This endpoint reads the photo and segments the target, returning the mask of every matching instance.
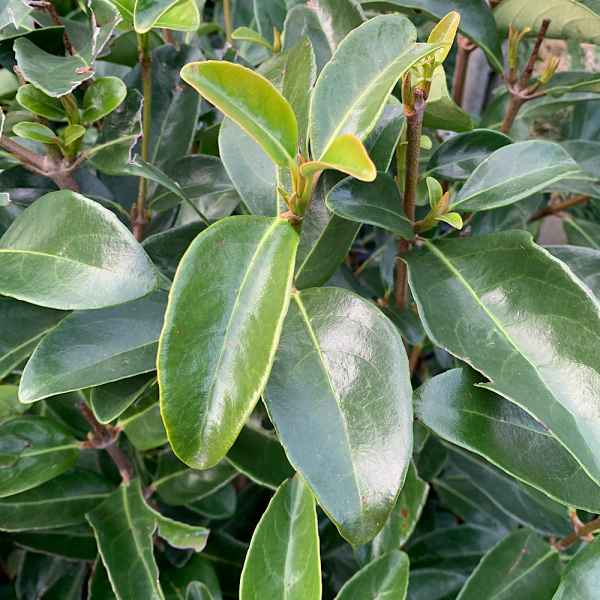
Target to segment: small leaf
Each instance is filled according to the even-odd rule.
[[[248,216],[225,218],[202,232],[191,245],[180,264],[172,287],[159,349],[158,372],[161,396],[161,410],[171,445],[178,456],[189,465],[204,469],[216,465],[227,453],[259,398],[268,377],[288,304],[298,237],[292,227],[285,220]],[[205,298],[206,310],[195,311],[199,297]],[[243,343],[232,343],[242,338]]]
[[[433,28],[428,38],[428,43],[434,44],[438,43],[443,44],[443,48],[435,52],[434,59],[436,64],[442,64],[448,55],[452,47],[457,33],[461,18],[460,12],[452,11],[443,17]]]
[[[460,214],[456,212],[450,212],[443,215],[436,217],[436,221],[440,221],[446,223],[455,229],[461,230],[463,226],[463,222],[462,218]]]
[[[402,201],[395,182],[391,176],[385,173],[378,173],[374,182],[369,184],[362,183],[350,178],[346,178],[333,187],[326,198],[327,207],[338,216],[354,221],[373,225],[381,227],[406,239],[412,239],[414,235],[410,222],[405,215],[402,206]]]
[[[183,550],[188,549],[198,552],[202,551],[206,545],[209,533],[209,530],[203,527],[191,525],[171,519],[147,507],[155,516],[158,526],[158,535],[169,543],[172,547]]]
[[[378,171],[387,172],[391,164],[398,143],[405,125],[405,118],[403,108],[401,104],[394,96],[390,96],[378,121],[374,128],[365,140],[364,144],[367,149],[370,156]]]
[[[20,87],[17,93],[16,98],[17,102],[24,108],[34,114],[53,121],[66,121],[67,117],[64,109],[60,101],[56,98],[49,96],[31,84],[25,84]]]
[[[65,146],[69,146],[84,136],[87,130],[81,125],[75,124],[71,124],[61,131],[60,137],[62,142]]]
[[[277,165],[285,167],[294,163],[297,149],[298,133],[296,119],[292,108],[270,82],[260,75],[242,66],[222,61],[206,61],[186,65],[182,70],[181,75],[183,79],[205,98],[212,103],[247,132],[263,149]]]
[[[301,167],[301,173],[306,176],[319,171],[327,169],[334,169],[340,171],[360,180],[369,182],[374,180],[377,174],[375,166],[371,160],[363,144],[358,138],[351,134],[345,134],[334,140],[327,151],[320,160],[304,163]]]
[[[196,31],[200,25],[200,16],[196,0],[149,0],[141,3],[136,0],[118,0],[115,4],[124,20],[131,25],[135,24],[135,30],[139,33],[147,33],[153,28],[162,28],[180,31]],[[139,11],[137,4],[142,5]]]
[[[289,600],[321,600],[321,583],[318,530],[314,498],[301,477],[296,477],[283,483],[273,497],[255,529],[245,561],[240,583],[240,600],[263,600],[267,598],[285,598]]]
[[[231,35],[231,39],[238,41],[244,41],[254,43],[262,46],[272,51],[273,51],[273,47],[271,43],[254,30],[248,27],[238,27],[233,31]]]
[[[124,83],[116,77],[101,77],[96,79],[86,90],[83,100],[83,104],[82,119],[83,123],[92,123],[101,119],[115,110],[124,100],[127,94],[127,89]]]
[[[443,189],[440,183],[434,178],[430,177],[426,177],[426,183],[428,191],[428,195],[430,207],[433,208],[438,204],[443,195]]]
[[[43,306],[62,309],[93,309],[123,303],[146,295],[156,287],[158,282],[157,272],[142,248],[115,215],[97,203],[71,191],[65,190],[46,194],[18,216],[0,240],[0,293]],[[46,227],[49,222],[53,224],[52,228]]]
[[[51,129],[39,123],[22,121],[13,126],[13,132],[18,136],[22,138],[46,144],[59,144],[59,139]]]
[[[118,417],[147,391],[149,387],[156,385],[156,377],[147,374],[137,375],[137,376],[93,387],[90,393],[90,405],[96,418],[100,423],[105,424],[109,423]]]
[[[116,427],[123,430],[131,444],[139,451],[147,451],[164,445],[168,441],[161,417],[156,386],[152,386],[145,391],[136,402],[121,415]]]

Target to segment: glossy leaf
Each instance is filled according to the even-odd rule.
[[[574,458],[546,428],[516,405],[478,386],[482,378],[468,369],[453,369],[431,379],[415,392],[415,412],[425,425],[441,437],[468,450],[475,452],[513,476],[534,487],[562,503],[592,511],[600,510],[599,488],[595,482],[588,477]]]
[[[29,551],[67,559],[73,561],[93,561],[97,554],[97,549],[93,534],[89,527],[86,525],[44,530],[13,533],[11,537],[18,546]]]
[[[46,144],[58,144],[59,139],[53,131],[46,126],[39,123],[22,121],[17,124],[13,127],[13,132],[18,136],[25,139]]]
[[[596,538],[593,542],[580,550],[569,562],[561,578],[560,584],[552,600],[570,600],[576,598],[579,600],[592,600],[597,593],[597,588],[598,576],[600,572],[600,538]]]
[[[484,598],[491,600],[545,600],[551,598],[558,584],[560,574],[559,553],[535,533],[524,528],[511,534],[486,554],[461,591],[457,600],[477,600]]]
[[[278,166],[288,166],[294,162],[297,146],[298,132],[296,119],[292,108],[268,80],[247,68],[231,63],[215,61],[187,64],[182,71],[182,78],[200,94],[217,107],[247,132],[263,149]]]
[[[23,414],[29,408],[18,401],[18,386],[7,384],[0,384],[0,420],[4,420],[11,417]]]
[[[426,244],[426,250],[412,253],[408,260],[410,286],[419,306],[419,311],[429,336],[435,343],[468,362],[492,380],[482,386],[509,399],[543,422],[596,482],[600,481],[599,452],[595,451],[598,421],[590,410],[590,391],[598,388],[600,365],[596,364],[595,354],[585,350],[594,346],[595,331],[600,329],[600,312],[598,304],[562,265],[533,243],[529,235],[521,232],[509,232],[467,239]],[[446,318],[458,305],[465,316],[455,322]],[[576,322],[585,319],[586,329],[572,329],[566,324]],[[565,384],[577,376],[578,386]],[[517,378],[512,375],[516,369],[521,375]]]
[[[200,526],[191,525],[171,519],[153,510],[158,526],[158,535],[169,543],[172,547],[185,550],[190,549],[196,552],[201,552],[205,547],[210,530]]]
[[[443,44],[443,48],[437,51],[434,56],[435,63],[439,65],[442,64],[448,55],[454,42],[461,19],[460,13],[456,11],[451,11],[442,18],[434,27],[429,35],[428,40],[429,43],[438,43]]]
[[[588,288],[596,298],[600,298],[600,273],[598,269],[600,262],[600,252],[596,249],[564,245],[566,246],[547,246],[546,249],[554,256],[566,264],[571,270]]]
[[[143,2],[135,1],[133,16],[135,30],[139,33],[144,33],[150,30],[156,21],[174,5],[176,4],[177,0],[147,0]]]
[[[452,201],[451,209],[464,211],[477,210],[487,210],[510,204],[527,197],[559,180],[577,174],[580,169],[577,164],[563,148],[552,142],[534,140],[509,145],[496,150],[475,169],[458,194]]]
[[[400,77],[414,64],[434,51],[438,47],[424,44],[416,45],[416,29],[405,17],[398,15],[383,15],[371,19],[350,33],[339,46],[333,58],[325,67],[319,76],[312,95],[310,110],[310,135],[313,157],[317,160],[322,160],[335,140],[341,135],[351,134],[363,140],[374,127],[382,112],[389,94]]]
[[[408,600],[446,600],[453,597],[460,589],[466,577],[462,573],[450,570],[446,570],[431,568],[423,568],[419,569],[411,570],[410,574],[408,596]]]
[[[366,223],[381,227],[406,239],[412,239],[414,235],[410,222],[405,215],[402,206],[402,200],[395,182],[391,176],[385,173],[378,173],[376,180],[372,183],[362,183],[350,178],[345,179],[332,188],[326,198],[326,205],[333,212],[339,216],[357,222]]]
[[[134,24],[137,32],[142,33],[148,32],[152,28],[159,28],[172,29],[178,31],[196,31],[200,24],[200,18],[198,6],[194,0],[147,0],[143,2],[136,0],[112,0],[126,22]],[[138,9],[138,4],[144,7],[143,11]]]
[[[91,309],[123,303],[146,295],[157,286],[157,273],[146,254],[130,233],[115,215],[97,203],[69,190],[46,194],[19,216],[0,240],[0,293],[43,306],[62,309]],[[48,222],[52,222],[53,228],[47,228]]]
[[[67,526],[85,523],[85,513],[92,509],[98,504],[113,490],[113,486],[96,473],[77,469],[65,473],[32,489],[13,495],[0,501],[0,530],[14,532]]]
[[[187,593],[184,600],[209,600],[204,598],[195,596],[189,593],[190,586],[196,583],[200,583],[206,587],[214,600],[223,600],[223,598],[217,575],[210,563],[202,554],[193,555],[181,568],[161,569],[161,583],[167,600],[181,600],[184,589]]]
[[[79,140],[85,135],[86,131],[85,127],[78,125],[69,125],[64,129],[60,133],[60,140],[64,146],[69,146],[73,144],[78,140]]]
[[[160,406],[158,400],[158,391],[154,385],[143,393],[136,403],[126,410],[119,419],[117,426],[123,430],[128,439],[135,448],[140,451],[150,450],[164,445],[167,441],[167,436],[160,413]]]
[[[256,528],[245,561],[240,583],[240,600],[261,600],[265,598],[286,598],[290,600],[319,600],[321,596],[321,585],[319,547],[316,512],[314,499],[308,487],[301,477],[298,476],[285,482],[276,492]]]
[[[408,584],[409,559],[407,555],[397,550],[392,550],[389,554],[385,554],[367,565],[346,582],[336,597],[336,600],[353,600],[359,598],[378,597],[383,598],[388,597],[400,600],[405,600]]]
[[[259,33],[252,29],[248,27],[238,27],[232,32],[231,37],[232,40],[250,42],[258,44],[272,51],[273,49],[272,45],[269,41],[262,37]]]
[[[72,467],[77,460],[79,453],[78,449],[79,443],[51,420],[41,416],[20,416],[0,423],[0,492],[0,498],[2,498],[24,492],[58,476]]]
[[[179,267],[172,288],[159,350],[158,373],[161,396],[161,410],[171,445],[178,456],[186,463],[199,469],[215,466],[230,448],[261,394],[269,374],[287,308],[298,236],[285,220],[249,216],[224,219],[201,233],[191,245]],[[205,298],[205,311],[195,310],[199,297]]]
[[[146,505],[142,495],[139,480],[134,480],[127,485],[123,484],[101,504],[85,515],[93,529],[98,544],[99,552],[118,600],[124,600],[132,598],[144,598],[150,600],[162,600],[164,596],[158,580],[159,574],[154,558],[152,537],[157,526],[155,517]]]
[[[394,96],[391,95],[376,125],[364,142],[370,156],[378,171],[382,171],[386,172],[389,168],[402,132],[405,126],[405,120],[403,108],[401,104]]]
[[[99,120],[111,113],[123,102],[127,94],[127,89],[124,83],[116,77],[101,77],[94,80],[94,82],[86,89],[83,100],[83,111],[81,116],[83,123],[91,123]]]
[[[294,294],[285,323],[282,337],[267,389],[266,401],[270,416],[292,465],[301,472],[315,493],[320,505],[335,522],[343,536],[354,544],[365,543],[374,537],[383,526],[392,509],[408,468],[412,446],[412,414],[410,382],[405,351],[398,332],[376,307],[351,292],[335,288],[314,288]],[[317,443],[321,451],[313,452]]]
[[[114,307],[92,311],[80,311],[72,313],[41,341],[29,361],[22,376],[19,394],[22,402],[31,403],[53,395],[103,384],[154,370],[158,341],[167,301],[165,292],[157,292],[142,299]]]

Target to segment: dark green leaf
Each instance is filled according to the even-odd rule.
[[[569,243],[578,246],[582,246],[600,250],[600,224],[582,219],[576,218],[568,218],[563,221],[565,231]]]
[[[158,400],[158,391],[155,385],[144,393],[135,404],[122,414],[117,424],[117,426],[123,430],[129,440],[135,448],[141,451],[149,450],[163,445],[167,442],[167,438],[160,413],[160,406]]]
[[[598,577],[600,573],[600,538],[596,538],[593,542],[580,550],[575,557],[570,560],[561,578],[560,584],[552,600],[593,600],[597,594],[598,588]]]
[[[73,527],[15,533],[11,536],[17,545],[25,549],[71,560],[80,561],[93,561],[97,555],[97,547],[91,530],[87,524]]]
[[[596,298],[600,298],[600,251],[595,249],[575,246],[547,246],[546,249],[554,256],[566,264],[571,270],[588,288]]]
[[[96,79],[86,90],[83,100],[83,111],[81,116],[84,123],[91,123],[99,120],[111,113],[123,102],[127,94],[127,89],[123,82],[116,77],[101,77]]]

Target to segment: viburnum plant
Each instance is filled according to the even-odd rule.
[[[0,7],[0,542],[0,598],[53,600],[321,600],[571,600],[600,599],[600,449],[600,149],[600,76],[593,68],[600,37],[600,0],[493,0],[298,0],[5,0]]]

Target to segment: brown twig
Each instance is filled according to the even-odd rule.
[[[460,106],[462,106],[464,92],[464,88],[468,66],[469,59],[471,52],[477,47],[467,38],[462,35],[458,37],[458,46],[452,88],[452,96],[455,102]]]
[[[28,5],[33,8],[38,8],[47,12],[50,16],[54,24],[61,27],[65,27],[53,3],[49,1],[41,0],[29,0]],[[73,45],[65,28],[63,35],[63,39],[66,50],[71,55],[77,54]]]
[[[534,70],[535,64],[538,58],[540,49],[550,24],[550,19],[544,19],[537,35],[536,41],[529,58],[526,66],[517,82],[513,85],[514,74],[510,74],[504,77],[511,97],[500,129],[502,133],[508,134],[522,105],[533,99],[544,95],[544,93],[528,93],[528,86]]]
[[[560,551],[566,549],[581,539],[585,538],[594,532],[600,530],[600,517],[580,526],[577,526],[573,532],[554,544],[555,548]]]
[[[128,483],[132,478],[134,474],[134,469],[132,464],[127,456],[117,444],[120,431],[113,427],[99,423],[91,410],[85,402],[80,402],[80,409],[84,417],[89,424],[92,430],[85,445],[86,447],[106,450],[116,466],[124,483]]]
[[[528,222],[533,222],[550,215],[553,215],[568,209],[574,206],[585,204],[590,200],[590,197],[585,195],[576,195],[562,202],[554,204],[550,204],[534,213],[528,220]]]

